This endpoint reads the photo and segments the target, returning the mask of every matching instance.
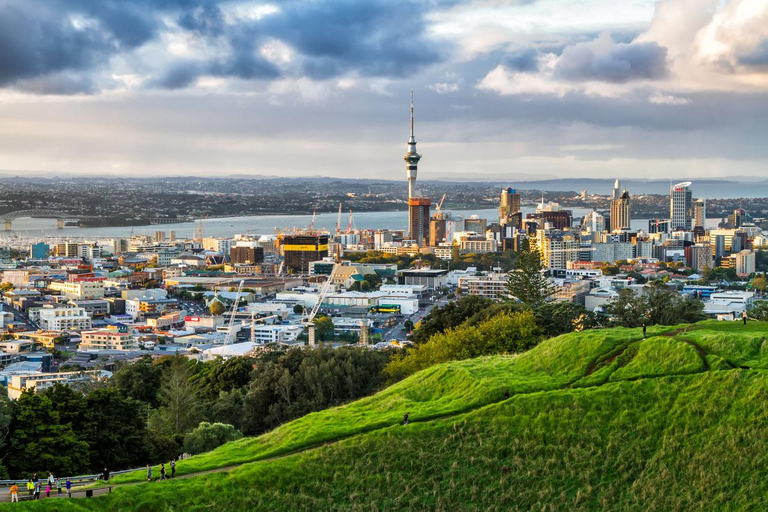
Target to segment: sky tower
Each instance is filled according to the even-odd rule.
[[[418,246],[428,246],[430,241],[429,227],[431,202],[429,198],[421,197],[417,192],[415,186],[417,175],[417,167],[421,157],[416,150],[416,142],[414,134],[414,117],[413,92],[411,89],[411,105],[410,134],[407,152],[404,157],[406,163],[408,186],[408,235],[409,239],[414,241]]]
[[[406,163],[408,186],[408,198],[409,200],[415,197],[415,182],[417,178],[417,167],[421,157],[416,150],[416,142],[414,134],[414,114],[413,91],[411,89],[411,100],[410,109],[411,113],[410,122],[410,136],[408,142],[408,147],[407,152],[404,157]]]

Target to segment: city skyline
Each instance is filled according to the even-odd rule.
[[[414,88],[419,101],[420,148],[430,157],[420,170],[420,180],[453,179],[473,174],[511,181],[576,176],[608,178],[635,176],[684,179],[741,176],[768,177],[768,150],[763,143],[768,130],[768,4],[751,0],[646,0],[618,6],[605,1],[461,2],[285,2],[200,1],[67,3],[35,0],[0,4],[0,48],[5,56],[0,77],[0,169],[48,174],[161,175],[259,175],[399,178],[402,171],[397,157],[408,116],[407,93]]]

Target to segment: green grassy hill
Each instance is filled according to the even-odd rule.
[[[490,357],[439,365],[419,373],[371,397],[341,407],[311,414],[259,437],[241,440],[179,463],[178,471],[190,477],[166,482],[142,483],[145,473],[122,475],[112,483],[124,483],[109,495],[88,500],[52,500],[12,506],[33,509],[80,510],[238,510],[248,508],[270,510],[414,510],[718,510],[763,509],[768,489],[768,332],[768,325],[706,322],[692,326],[654,327],[644,341],[639,329],[617,329],[582,332],[554,338],[521,355]],[[411,423],[404,427],[398,423],[406,411],[411,411]],[[502,400],[507,388],[512,398]]]

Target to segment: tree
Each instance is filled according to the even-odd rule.
[[[626,289],[621,290],[616,298],[612,299],[606,306],[605,310],[612,324],[627,327],[639,327],[644,324],[649,325],[659,324],[664,325],[671,325],[683,323],[693,323],[707,318],[703,313],[703,303],[690,296],[680,297],[675,291],[660,283],[656,283],[645,288],[645,294],[636,296],[632,290]]]
[[[767,284],[765,276],[758,276],[760,277],[755,277],[752,281],[752,288],[762,293],[766,291]]]
[[[50,398],[44,395],[37,395],[30,391],[22,393],[15,405],[15,415],[12,427],[7,462],[8,469],[11,474],[19,475],[24,472],[29,473],[36,471],[40,473],[49,471],[55,474],[78,474],[87,470],[89,465],[88,446],[86,442],[78,440],[70,424],[61,424],[59,415]]]
[[[162,366],[153,364],[151,356],[145,356],[140,361],[122,366],[115,372],[111,381],[115,388],[127,397],[143,402],[148,403],[154,407],[158,405],[157,395],[160,387],[162,376]]]
[[[305,414],[365,396],[377,390],[383,382],[382,370],[388,359],[387,353],[350,346],[337,349],[329,348],[308,349],[296,348],[280,353],[265,353],[256,364],[257,369],[249,386],[243,404],[242,431],[249,435],[260,433]]]
[[[201,422],[199,426],[185,435],[183,448],[185,453],[197,454],[209,451],[223,444],[242,438],[243,434],[232,425],[217,423]]]
[[[212,316],[220,316],[225,312],[225,308],[223,304],[217,299],[213,299],[209,306],[209,310]]]
[[[3,282],[5,283],[0,284],[0,292],[5,293],[10,291],[14,289],[14,285],[12,283],[8,282]]]
[[[198,384],[193,381],[194,371],[193,367],[194,363],[181,356],[176,356],[171,359],[170,367],[163,377],[163,382],[160,389],[159,398],[161,405],[160,411],[170,430],[176,435],[184,434],[196,426],[202,417],[200,390]]]
[[[331,338],[334,332],[335,326],[331,318],[327,316],[317,316],[314,321],[316,336],[318,340],[323,341]]]
[[[435,334],[443,332],[448,329],[459,325],[475,315],[486,310],[493,305],[494,301],[486,297],[476,296],[467,296],[456,301],[450,302],[442,307],[437,307],[432,309],[429,314],[424,317],[419,326],[413,334],[412,339],[415,343],[423,343],[427,341]]]
[[[409,319],[405,321],[403,325],[406,332],[409,333],[413,331],[414,327],[414,322]]]
[[[85,426],[80,436],[87,442],[89,447],[91,471],[98,471],[104,467],[116,470],[137,467],[145,464],[149,456],[149,450],[146,442],[147,406],[139,401],[124,397],[117,389],[98,389],[85,396],[84,419]]]
[[[526,245],[517,255],[513,270],[508,273],[507,291],[511,300],[516,300],[531,308],[535,308],[545,303],[552,292],[552,288],[543,272],[543,268],[540,253]]]
[[[579,330],[594,327],[596,323],[596,319],[592,313],[588,312],[584,306],[571,302],[558,301],[545,303],[539,306],[534,312],[537,323],[543,330],[547,336],[556,336]]]
[[[768,321],[768,301],[758,301],[755,305],[748,313],[750,317],[760,321]]]
[[[293,310],[294,314],[302,314],[304,310],[304,308],[302,305],[298,304],[296,304],[295,306],[294,304]]]
[[[540,330],[536,323],[533,312],[529,309],[519,312],[503,312],[475,326],[465,324],[434,335],[426,343],[415,346],[399,357],[393,358],[384,370],[391,380],[398,380],[435,364],[456,360],[461,360],[486,355],[515,353],[526,350],[536,345],[541,339]]]

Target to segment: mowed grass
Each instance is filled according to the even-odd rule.
[[[261,436],[242,439],[207,453],[192,457],[177,464],[177,474],[182,475],[275,457],[358,434],[399,424],[406,412],[411,412],[410,423],[417,423],[467,411],[502,400],[506,389],[513,395],[561,388],[580,378],[596,357],[609,352],[618,346],[643,338],[640,329],[618,329],[576,333],[547,340],[527,353],[518,355],[488,357],[440,364],[418,373],[374,395],[343,406],[313,413],[279,427]],[[113,483],[139,482],[146,479],[145,470],[114,477]],[[672,329],[659,327],[654,332],[665,332]],[[157,466],[152,474],[160,474]]]
[[[463,511],[548,510],[763,510],[768,486],[764,475],[768,457],[768,436],[763,435],[768,419],[768,370],[732,370],[612,382],[597,387],[562,389],[525,394],[452,418],[381,429],[314,450],[268,462],[250,463],[231,471],[182,480],[123,487],[106,496],[90,500],[54,501],[57,510],[426,510]],[[21,506],[32,510],[48,508],[45,501]]]

